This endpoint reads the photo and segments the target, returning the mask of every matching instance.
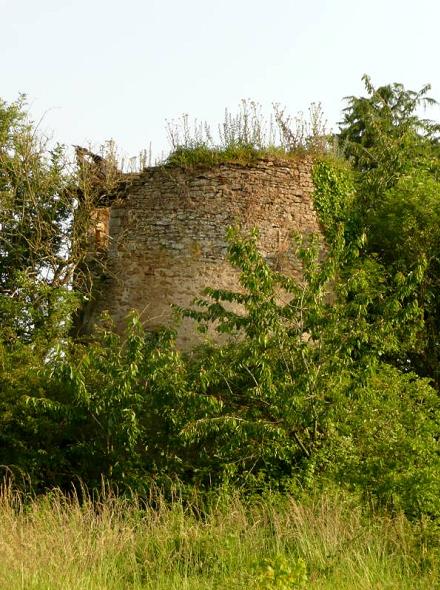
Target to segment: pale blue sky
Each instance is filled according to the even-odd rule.
[[[307,1],[286,0],[0,0],[1,29],[0,42],[0,96],[10,102],[21,92],[28,94],[33,118],[37,119],[47,110],[42,127],[53,131],[54,138],[66,144],[99,144],[113,137],[124,153],[132,156],[152,142],[155,154],[167,149],[165,121],[186,113],[214,123],[222,119],[225,106],[233,110],[242,98],[252,98],[268,108],[273,101],[285,104],[290,112],[305,111],[311,101],[321,101],[332,126],[339,119],[344,95],[362,93],[361,75],[368,72],[376,85],[397,81],[415,90],[430,81],[433,96],[440,100],[439,38],[440,0],[311,0]],[[440,120],[438,109],[432,116]]]

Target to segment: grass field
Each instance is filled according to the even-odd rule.
[[[189,503],[178,498],[166,503],[159,495],[149,504],[113,498],[109,494],[100,502],[69,500],[58,492],[24,503],[18,494],[5,489],[0,500],[0,588],[7,590],[23,589],[30,590],[108,590],[141,589],[169,590],[302,588],[343,590],[400,589],[440,589],[438,549],[420,525],[411,524],[401,515],[390,517],[368,514],[351,497],[323,496],[300,503],[292,499],[269,496],[264,500],[245,502],[237,496],[220,496],[208,506],[195,498]]]

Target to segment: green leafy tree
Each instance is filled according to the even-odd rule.
[[[67,259],[69,222],[74,201],[66,191],[69,184],[69,177],[66,172],[63,150],[58,146],[51,150],[27,116],[24,96],[15,102],[10,104],[0,100],[0,430],[0,446],[3,450],[1,464],[18,467],[25,472],[33,473],[33,465],[20,453],[26,445],[33,443],[36,428],[44,425],[39,418],[34,420],[20,402],[22,395],[37,396],[44,387],[38,372],[45,362],[50,348],[67,329],[69,314],[75,304],[75,296],[68,288],[71,275],[71,267]]]
[[[411,348],[419,325],[421,312],[414,297],[424,273],[397,276],[393,284],[382,265],[358,257],[350,275],[338,278],[341,260],[346,263],[347,254],[341,234],[335,242],[332,251],[325,261],[319,264],[316,246],[300,247],[297,253],[303,265],[304,279],[299,283],[271,269],[256,248],[256,235],[244,238],[233,232],[230,237],[230,260],[240,271],[241,292],[206,289],[207,298],[197,301],[201,309],[183,312],[202,324],[215,322],[220,332],[237,336],[237,341],[202,355],[193,374],[193,389],[202,393],[191,412],[193,417],[183,429],[187,439],[197,447],[201,472],[212,478],[213,474],[228,476],[265,478],[282,485],[296,477],[304,484],[315,470],[324,468],[320,458],[330,451],[352,391],[366,381],[381,365],[381,358],[405,347]]]
[[[419,333],[417,350],[409,354],[397,353],[392,360],[400,366],[408,366],[422,375],[432,378],[436,386],[440,387],[440,343],[438,334],[440,329],[439,276],[440,242],[440,169],[439,124],[419,116],[419,107],[436,104],[434,100],[426,96],[430,86],[425,86],[418,92],[407,90],[399,83],[375,89],[368,77],[364,77],[368,97],[350,97],[340,134],[346,155],[352,160],[357,174],[357,200],[353,214],[360,231],[364,231],[367,237],[363,255],[375,257],[387,267],[391,276],[400,273],[408,276],[419,264],[426,264],[426,271],[418,293],[418,304],[424,311],[424,324]]]
[[[66,315],[64,306],[68,307],[72,295],[67,288],[71,282],[74,265],[69,255],[73,214],[76,202],[72,185],[72,176],[68,172],[64,152],[61,146],[50,148],[26,114],[24,97],[10,105],[0,100],[0,314],[3,337],[12,340],[17,337],[28,340],[41,329],[47,335],[60,329],[60,315]]]
[[[401,84],[396,83],[376,88],[366,74],[363,78],[368,97],[347,97],[348,105],[344,110],[344,116],[338,137],[345,155],[353,162],[355,169],[361,172],[361,196],[364,202],[364,207],[376,207],[384,191],[394,186],[398,179],[414,170],[427,169],[438,174],[440,170],[438,161],[439,153],[438,141],[440,125],[428,119],[421,118],[418,113],[420,108],[437,105],[436,101],[427,95],[431,87],[427,84],[419,91],[408,90]]]
[[[64,148],[58,145],[52,147],[27,115],[25,97],[9,104],[0,99],[0,446],[2,450],[0,463],[33,475],[36,482],[41,480],[37,467],[50,462],[51,452],[62,456],[62,446],[57,446],[59,425],[46,414],[31,411],[29,403],[35,399],[47,397],[48,385],[43,369],[47,366],[55,349],[66,337],[69,331],[72,314],[79,300],[75,287],[78,266],[88,254],[85,248],[88,223],[73,223],[79,202],[78,175],[67,159]]]

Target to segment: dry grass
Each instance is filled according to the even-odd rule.
[[[196,498],[191,504],[178,499],[168,504],[158,495],[150,505],[113,498],[109,493],[101,502],[71,500],[56,492],[25,504],[19,495],[8,489],[3,491],[0,502],[0,589],[70,590],[167,589],[258,588],[255,579],[259,561],[281,555],[294,564],[299,557],[307,564],[308,589],[432,589],[440,587],[435,548],[427,549],[421,544],[416,529],[401,515],[393,518],[366,516],[352,500],[327,495],[300,505],[292,499],[270,498],[249,504],[236,497],[219,497],[217,504],[206,510]]]

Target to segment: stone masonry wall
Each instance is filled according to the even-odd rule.
[[[154,167],[121,181],[118,191],[113,195],[110,207],[98,215],[96,219],[108,218],[109,241],[103,240],[101,223],[98,240],[107,244],[108,278],[101,282],[93,304],[86,315],[88,324],[93,325],[102,311],[107,310],[121,329],[127,313],[134,308],[140,311],[147,328],[172,322],[172,303],[188,307],[207,285],[216,288],[238,288],[237,273],[226,260],[227,246],[225,236],[228,226],[239,225],[245,230],[257,227],[260,233],[259,250],[280,270],[295,275],[300,271],[294,268],[289,254],[292,234],[298,231],[302,233],[321,232],[312,201],[311,159],[303,158],[284,162],[263,160],[251,165],[225,164],[211,168],[189,171],[174,167]],[[183,348],[189,348],[199,340],[191,320],[185,320],[179,328],[178,343]]]

